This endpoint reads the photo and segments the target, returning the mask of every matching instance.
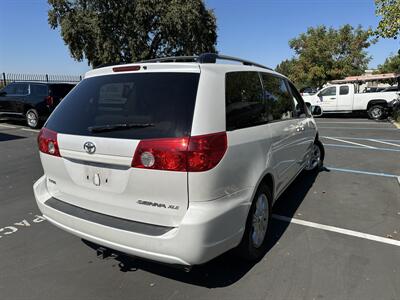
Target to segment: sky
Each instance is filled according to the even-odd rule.
[[[374,0],[242,0],[206,0],[207,7],[212,8],[217,16],[218,35],[217,48],[220,53],[245,58],[275,68],[282,60],[290,58],[294,55],[288,44],[289,40],[306,31],[308,27],[320,25],[337,28],[347,23],[356,26],[361,25],[365,28],[377,26],[379,19],[375,15]],[[78,62],[71,58],[67,47],[61,38],[59,30],[52,30],[49,26],[47,20],[47,12],[49,7],[46,0],[0,0],[0,26],[1,30],[0,47],[0,73],[37,73],[82,75],[90,69],[86,61]],[[386,57],[397,52],[400,48],[400,39],[381,39],[367,50],[372,57],[369,68],[374,68],[379,64],[383,63]]]

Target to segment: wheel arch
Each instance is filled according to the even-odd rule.
[[[35,108],[32,104],[28,103],[25,103],[23,109],[24,109],[23,114],[24,112],[24,116],[30,109],[35,109]]]
[[[377,105],[381,105],[385,107],[387,106],[387,101],[383,99],[372,99],[374,100],[370,100],[367,105],[367,110],[369,110],[372,106]]]
[[[265,184],[270,190],[272,198],[273,203],[274,202],[275,192],[275,180],[272,174],[273,173],[267,172],[268,173],[264,174],[262,178],[258,184],[256,190],[255,190],[256,192],[261,184]]]

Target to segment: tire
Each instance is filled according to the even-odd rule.
[[[26,113],[25,118],[26,116],[26,122],[29,127],[32,128],[36,129],[37,128],[40,126],[40,122],[39,115],[37,111],[38,110],[33,109],[29,109]]]
[[[252,202],[246,222],[245,230],[241,241],[237,248],[235,249],[237,254],[243,259],[247,261],[254,262],[259,261],[265,254],[267,247],[267,243],[266,243],[270,226],[272,202],[272,195],[268,186],[261,184],[256,193]],[[253,226],[253,222],[258,216],[259,221],[262,217],[266,218],[266,222],[258,223],[259,225],[264,224],[265,229],[260,226],[255,225]],[[263,229],[264,234],[260,231],[258,236],[256,231],[255,226],[259,229]],[[267,206],[263,207],[259,205],[257,204],[263,203]],[[260,197],[264,199],[259,202]],[[263,211],[262,215],[257,213]]]
[[[369,118],[375,120],[380,120],[384,118],[386,113],[385,110],[385,108],[381,105],[374,105],[369,108],[368,113]]]
[[[318,140],[316,140],[313,145],[312,153],[311,154],[304,170],[308,172],[312,172],[319,171],[323,166],[323,164],[325,153],[323,144]]]

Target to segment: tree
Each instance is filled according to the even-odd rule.
[[[400,73],[400,52],[399,54],[388,57],[383,64],[378,66],[378,69],[379,73]]]
[[[284,61],[277,66],[276,70],[286,75],[300,88],[308,86],[317,87],[321,87],[328,81],[343,78],[347,76],[358,75],[362,74],[367,67],[371,58],[368,55],[365,50],[372,44],[377,41],[371,37],[369,30],[364,30],[360,27],[354,28],[350,25],[345,25],[338,29],[328,28],[321,26],[308,28],[307,32],[301,34],[297,37],[289,41],[290,47],[295,51],[295,55],[292,59]]]
[[[203,0],[120,0],[116,1],[104,0],[48,0],[50,7],[48,14],[48,22],[52,29],[61,28],[61,36],[68,47],[73,58],[80,61],[86,58],[91,65],[95,66],[105,63],[111,63],[130,62],[164,56],[191,55],[206,52],[215,52],[215,48],[217,36],[216,31],[216,19],[212,10],[206,8]]]
[[[400,0],[375,0],[376,10],[376,14],[382,18],[379,22],[378,27],[375,32],[375,34],[381,37],[386,38],[392,38],[396,39],[400,33]]]

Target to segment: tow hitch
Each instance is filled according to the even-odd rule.
[[[118,256],[119,255],[112,251],[111,249],[100,246],[100,247],[97,248],[96,251],[97,258],[102,259],[113,258],[117,258]]]
[[[122,252],[120,256],[117,251],[102,246],[98,246],[99,247],[95,248],[96,251],[96,255],[98,259],[115,259],[119,258],[120,264],[119,264],[122,269],[126,270],[137,269],[137,266],[134,267],[128,266],[132,263],[131,260],[137,258],[132,256],[126,256]],[[156,262],[154,263],[158,264],[163,265],[175,268],[183,271],[187,273],[191,272],[192,266],[180,265],[171,264],[167,264]],[[144,262],[145,261],[150,261],[145,259],[141,259],[136,262],[140,265],[140,261]]]

